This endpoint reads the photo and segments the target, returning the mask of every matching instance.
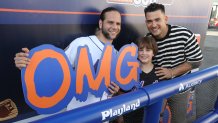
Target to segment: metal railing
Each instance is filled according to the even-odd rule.
[[[67,122],[80,123],[89,122],[91,123],[102,122],[114,119],[120,115],[122,115],[132,111],[137,108],[137,109],[146,106],[148,107],[147,112],[146,119],[149,119],[149,123],[158,123],[162,105],[162,100],[185,90],[206,82],[217,77],[218,77],[218,66],[213,67],[209,68],[191,74],[155,84],[150,85],[133,92],[128,93],[106,100],[89,105],[69,111],[65,112],[55,115],[36,121],[37,122],[49,122],[54,123]],[[196,120],[195,123],[203,122],[208,123],[214,122],[218,121],[218,102],[216,102],[215,109],[204,116]]]

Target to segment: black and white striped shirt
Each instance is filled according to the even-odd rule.
[[[173,25],[168,25],[169,28],[168,31],[167,35],[162,39],[156,39],[156,40],[158,47],[158,52],[154,59],[154,64],[158,67],[173,68],[185,62],[198,62],[203,60],[203,56],[200,48],[197,42],[197,40],[195,36],[191,31],[184,27]]]

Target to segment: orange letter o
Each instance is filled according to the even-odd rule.
[[[45,50],[39,51],[34,54],[31,59],[31,63],[27,66],[25,73],[25,80],[27,91],[27,97],[31,104],[39,108],[48,108],[53,106],[60,102],[60,101],[64,98],[68,91],[70,86],[71,78],[69,67],[65,58],[62,54],[59,53],[49,49],[47,49]],[[36,69],[38,65],[43,59],[48,58],[48,57],[57,59],[57,60],[60,64],[63,71],[63,75],[64,75],[62,83],[59,89],[53,96],[49,97],[40,97],[37,95],[34,80],[34,74]]]

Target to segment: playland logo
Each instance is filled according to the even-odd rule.
[[[119,116],[126,112],[131,110],[135,110],[140,106],[140,102],[138,98],[136,102],[135,100],[135,102],[128,105],[124,104],[123,104],[121,108],[115,109],[109,109],[105,111],[101,112],[102,116],[102,120],[106,120],[106,118],[110,118],[115,116]]]
[[[144,7],[150,4],[151,3],[159,3],[165,5],[172,5],[174,1],[175,0],[107,0],[108,3],[120,4],[124,4],[133,5],[138,7],[139,6],[143,6]]]

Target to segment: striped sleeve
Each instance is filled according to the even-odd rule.
[[[185,44],[185,55],[188,62],[198,62],[203,60],[203,57],[202,52],[199,45],[198,46],[197,40],[194,34],[190,31],[189,30],[190,35],[186,43]]]

